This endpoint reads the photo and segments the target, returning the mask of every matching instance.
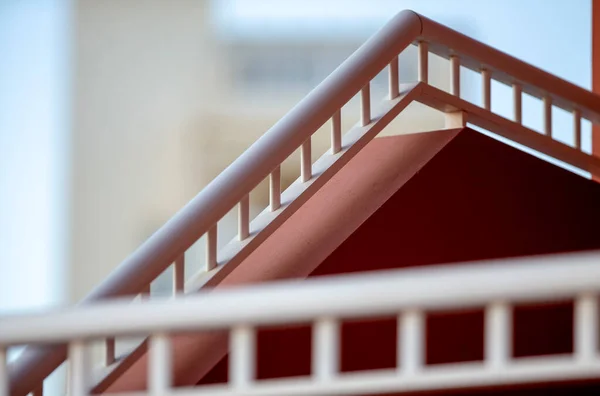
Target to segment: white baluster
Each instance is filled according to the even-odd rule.
[[[580,150],[581,148],[581,114],[580,110],[576,109],[573,112],[573,124],[575,148]]]
[[[83,340],[70,341],[68,348],[69,370],[70,396],[88,396],[89,370],[89,357],[86,344]]]
[[[489,71],[485,69],[481,70],[482,82],[482,101],[483,107],[487,110],[491,110],[491,75]]]
[[[424,363],[424,315],[422,311],[416,310],[409,310],[399,316],[399,328],[398,357],[399,361],[398,368],[403,375],[412,375],[420,371]]]
[[[306,182],[312,178],[312,170],[311,147],[311,139],[310,137],[301,145],[301,178],[302,182]]]
[[[150,336],[149,345],[148,380],[148,386],[149,394],[155,396],[161,396],[168,392],[171,387],[172,381],[172,349],[170,339],[168,335],[163,333],[159,333]]]
[[[331,120],[332,122],[331,135],[331,150],[332,154],[337,154],[341,149],[341,109],[334,113]]]
[[[429,83],[428,82],[428,44],[422,41],[418,43],[418,78],[419,82]]]
[[[217,224],[215,223],[209,230],[207,234],[206,245],[206,256],[207,270],[211,270],[217,267]]]
[[[519,124],[522,124],[522,88],[520,84],[514,83],[513,86],[513,109],[514,121]]]
[[[249,235],[249,195],[247,195],[239,202],[238,209],[238,237],[240,241],[245,240]]]
[[[275,211],[280,208],[281,204],[281,170],[279,165],[270,175],[269,179],[270,205],[270,210]]]
[[[548,96],[543,97],[544,119],[544,134],[551,137],[552,135],[552,98]]]
[[[339,367],[339,323],[336,319],[330,318],[321,318],[316,321],[313,326],[312,362],[313,374],[320,380],[326,381],[331,379],[338,373]]]
[[[368,125],[371,121],[370,106],[370,82],[361,90],[361,115],[360,119],[361,121],[361,125],[364,126]]]
[[[115,338],[113,337],[107,337],[105,343],[105,365],[108,366],[112,365],[115,361],[116,360],[115,347]]]
[[[254,328],[246,325],[234,327],[230,334],[230,352],[229,365],[230,381],[232,385],[238,389],[243,389],[249,387],[255,379],[255,341],[256,337]]]
[[[392,100],[399,96],[399,57],[397,56],[392,59],[389,65],[388,71],[389,93],[389,99]]]
[[[598,354],[598,338],[599,334],[598,315],[598,305],[597,296],[590,293],[578,297],[575,302],[575,321],[574,336],[575,334],[574,344],[575,356],[581,362],[590,362],[596,358]]]
[[[511,310],[509,305],[504,302],[494,302],[486,307],[485,316],[485,361],[488,367],[495,369],[501,369],[507,365],[512,355],[512,339],[511,335],[512,331]]]
[[[174,264],[173,273],[173,292],[175,296],[178,293],[184,293],[185,275],[185,253],[182,253],[176,260]]]
[[[451,81],[451,94],[460,97],[460,60],[457,55],[453,55],[450,57],[450,61],[451,69],[450,67]]]

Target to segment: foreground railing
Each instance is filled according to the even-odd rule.
[[[203,236],[207,235],[206,275],[190,289],[203,285],[211,286],[218,283],[271,234],[347,162],[415,99],[449,114],[449,126],[462,126],[468,121],[586,171],[600,174],[600,160],[581,152],[581,119],[596,123],[600,120],[600,97],[412,12],[404,11],[397,15],[215,179],[209,185],[130,256],[85,299],[84,303],[114,297],[147,294],[152,281],[170,266],[174,265],[174,292],[181,293],[184,288],[184,253]],[[35,389],[67,356],[67,349],[61,345],[44,349],[28,347],[23,354],[10,368],[11,388],[14,395],[23,395]],[[512,121],[491,112],[491,80],[512,86],[514,94],[514,113]],[[398,55],[412,43],[418,44],[419,83],[399,86]],[[542,134],[522,126],[522,96],[524,92],[544,101],[544,126]],[[448,58],[451,88],[448,93],[428,85],[428,62],[429,52]],[[574,148],[553,140],[552,121],[553,106],[571,112],[573,116]],[[460,96],[460,66],[482,73],[482,106],[471,103]],[[217,222],[237,205],[239,209],[239,235],[221,251],[217,251]],[[251,222],[249,214],[249,195],[265,177],[270,179],[270,206]],[[281,192],[280,165],[297,149],[301,151],[300,177],[286,192]],[[331,150],[313,164],[311,160],[311,135],[331,119]],[[370,81],[386,67],[389,71],[389,95],[378,107],[372,106],[370,98]],[[342,135],[340,116],[342,107],[357,94],[361,97],[360,122]],[[106,339],[106,365],[115,363],[114,338]]]
[[[281,283],[227,290],[173,300],[153,301],[133,305],[120,300],[37,315],[5,317],[0,320],[0,396],[8,396],[8,382],[5,358],[7,346],[21,344],[68,343],[71,396],[85,396],[91,388],[87,345],[93,340],[108,337],[145,334],[150,336],[147,392],[135,392],[122,394],[188,395],[287,395],[367,394],[525,383],[530,382],[600,378],[600,357],[598,349],[598,294],[600,290],[600,252],[581,254],[558,255],[495,261],[463,265],[409,269]],[[521,303],[561,301],[574,300],[574,351],[571,355],[519,358],[512,357],[512,306]],[[481,307],[485,308],[484,361],[474,363],[427,366],[424,361],[426,312]],[[230,334],[229,383],[224,385],[172,388],[170,334],[200,330],[228,330]],[[398,316],[397,369],[356,373],[340,373],[340,320],[375,317],[385,315]],[[312,375],[304,378],[256,380],[256,327],[309,322],[313,324]]]

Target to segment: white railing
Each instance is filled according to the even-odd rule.
[[[7,346],[32,343],[68,343],[70,372],[71,396],[87,396],[91,387],[87,354],[89,342],[106,337],[146,334],[150,336],[147,392],[129,392],[121,395],[350,395],[502,385],[532,382],[600,378],[600,355],[598,349],[598,295],[600,291],[600,252],[490,261],[464,265],[417,268],[280,283],[225,290],[177,299],[132,304],[114,301],[62,310],[44,314],[0,318],[0,354],[5,354]],[[574,349],[573,354],[530,358],[512,358],[512,306],[521,303],[573,300],[575,304],[574,327]],[[198,330],[229,330],[230,336],[229,383],[222,385],[176,388],[172,386],[170,334]],[[424,362],[425,338],[425,319],[428,311],[458,310],[467,308],[485,308],[485,349],[483,362],[429,365]],[[370,318],[385,315],[398,316],[398,346],[397,369],[342,374],[339,369],[341,320]],[[256,380],[255,334],[257,326],[313,323],[313,352],[312,375],[307,378]],[[9,396],[6,366],[0,365],[0,396]]]
[[[199,194],[132,254],[82,302],[86,303],[107,298],[147,293],[151,282],[172,264],[174,268],[174,291],[182,293],[184,284],[184,252],[205,234],[207,243],[206,275],[201,283],[209,286],[217,284],[270,235],[411,102],[419,101],[448,114],[448,126],[463,126],[467,121],[593,174],[600,174],[600,159],[581,152],[581,120],[586,119],[594,123],[600,122],[600,97],[410,11],[404,11],[398,14],[216,178]],[[43,348],[27,347],[23,354],[10,368],[12,394],[18,396],[33,391],[67,356],[66,347]],[[512,121],[491,112],[491,80],[512,86],[514,94],[514,115]],[[545,127],[541,134],[522,125],[522,96],[524,92],[544,101]],[[412,43],[418,44],[419,82],[399,86],[398,55]],[[553,106],[573,113],[574,148],[553,140],[551,126]],[[449,59],[450,94],[428,85],[428,57],[430,52]],[[460,67],[465,67],[481,74],[483,80],[482,107],[460,97]],[[217,252],[217,229],[219,220],[237,205],[239,209],[239,235],[222,250]],[[249,215],[249,194],[267,176],[270,180],[270,206],[252,221]],[[301,177],[282,194],[280,178],[280,165],[297,149],[301,150]],[[311,165],[311,135],[330,119],[332,126],[330,151]],[[361,98],[360,122],[342,136],[340,117],[341,108],[357,93]],[[372,106],[370,99],[370,80],[387,67],[389,71],[389,94],[379,106]],[[107,338],[107,364],[114,363],[114,340]]]

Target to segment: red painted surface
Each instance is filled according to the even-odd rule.
[[[315,276],[403,267],[442,264],[463,261],[600,248],[600,233],[596,231],[600,220],[600,184],[585,179],[470,130],[465,130],[454,139],[333,252],[311,275]],[[526,356],[568,352],[572,350],[571,332],[572,304],[567,302],[540,307],[520,306],[514,309],[514,356]],[[483,310],[453,313],[429,313],[427,320],[427,364],[434,364],[483,359]],[[342,372],[395,366],[396,354],[396,324],[394,318],[383,318],[379,321],[344,323],[342,327],[342,343],[341,362]],[[259,379],[310,374],[310,328],[259,331],[258,339],[258,375]],[[584,386],[554,387],[552,391],[540,386],[522,391],[511,389],[510,394],[558,395],[599,391],[600,387],[588,384]],[[201,383],[226,381],[226,358],[216,366]],[[485,394],[502,394],[508,390],[485,390]]]

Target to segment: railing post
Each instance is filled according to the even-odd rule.
[[[549,96],[544,96],[543,101],[544,123],[543,130],[545,135],[552,137],[552,98]]]
[[[230,337],[230,347],[229,370],[232,385],[238,389],[242,389],[246,388],[254,381],[255,375],[255,331],[253,327],[245,325],[235,327],[231,330]]]
[[[89,366],[89,358],[86,343],[82,340],[74,340],[69,343],[68,351],[69,363],[69,372],[70,396],[88,396]]]
[[[522,88],[520,84],[514,82],[513,87],[513,111],[514,121],[519,124],[522,124]]]
[[[312,169],[311,146],[311,139],[310,137],[301,145],[301,179],[303,183],[309,181],[312,177]]]
[[[148,386],[149,394],[155,396],[161,396],[168,392],[171,386],[172,380],[172,349],[170,340],[168,335],[163,333],[150,335],[149,348],[148,377]]]
[[[599,327],[598,320],[598,305],[597,296],[590,293],[578,297],[575,301],[574,348],[576,359],[581,362],[591,362],[598,354],[598,339],[599,335],[598,331]]]
[[[450,93],[455,96],[460,97],[460,58],[456,55],[452,55],[450,58],[450,64],[451,68],[450,72],[451,76],[450,81],[451,79],[451,88]]]
[[[334,113],[331,119],[332,123],[331,132],[331,151],[334,155],[341,151],[341,109]]]
[[[269,175],[269,187],[270,205],[270,209],[272,212],[278,210],[281,205],[281,167],[279,166]]]
[[[337,320],[333,318],[320,318],[314,323],[313,328],[312,360],[313,373],[318,380],[325,381],[330,380],[338,373],[339,367],[339,324]]]
[[[238,240],[242,241],[249,237],[249,195],[247,195],[238,203]]]
[[[493,369],[501,369],[507,365],[512,354],[511,319],[511,311],[509,305],[504,302],[493,302],[485,309],[485,362],[487,366]]]
[[[392,100],[399,96],[399,57],[397,56],[392,59],[389,65],[389,95],[389,99]]]
[[[206,245],[206,256],[207,270],[209,271],[217,267],[217,224],[215,223],[209,230],[207,234]]]
[[[581,114],[580,110],[577,109],[573,111],[573,122],[574,138],[575,148],[579,150],[581,150]]]
[[[370,100],[370,83],[366,84],[361,91],[361,125],[364,126],[368,125],[371,121]]]
[[[178,293],[184,293],[185,275],[185,253],[182,253],[176,260],[174,264],[173,273],[173,291],[174,297]]]
[[[482,83],[482,102],[483,108],[487,110],[491,110],[491,73],[486,69],[481,69]]]
[[[427,42],[421,41],[418,44],[418,78],[419,82],[428,83],[428,46]]]
[[[115,338],[113,337],[107,337],[105,343],[105,365],[108,366],[112,365],[115,361],[116,360],[115,345]]]
[[[409,310],[399,316],[399,341],[397,346],[399,350],[397,355],[399,359],[398,368],[403,375],[413,375],[420,371],[423,365],[424,359],[424,315],[422,311],[418,310]]]

